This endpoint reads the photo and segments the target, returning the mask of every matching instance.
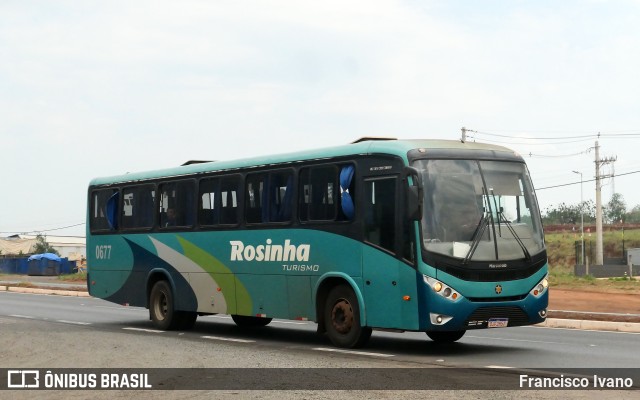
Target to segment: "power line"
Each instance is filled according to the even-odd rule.
[[[42,230],[21,231],[10,231],[0,232],[2,234],[14,233],[19,232],[23,234],[39,233],[43,232],[47,232],[65,229],[79,226],[84,225],[87,223],[85,222],[81,222],[83,223],[79,223],[72,225],[67,226],[48,229]]]
[[[581,152],[571,154],[563,155],[545,155],[529,153],[528,155],[529,157],[540,158],[557,158],[570,157],[587,154],[591,151],[591,148]]]
[[[553,145],[560,144],[566,144],[584,142],[591,141],[593,138],[589,138],[574,140],[568,140],[563,142],[547,143],[541,143],[523,142],[501,141],[482,138],[481,139],[483,142],[494,143],[514,145],[544,145],[555,144]],[[539,140],[536,138],[531,138],[531,140]],[[476,136],[472,136],[473,139],[476,139]],[[528,139],[526,138],[517,138],[520,139]]]
[[[533,140],[561,140],[572,139],[585,138],[592,139],[598,135],[593,134],[588,135],[571,136],[563,137],[552,137],[530,138]],[[513,138],[513,135],[503,135],[492,133],[480,131],[470,131],[484,135],[500,137],[509,138]],[[521,131],[512,131],[518,133],[525,133],[527,132]]]
[[[593,133],[586,135],[566,136],[544,137],[529,138],[533,140],[556,140],[579,139],[588,138],[588,139],[611,138],[640,137],[640,130],[629,130],[627,131],[609,131],[612,133],[602,133],[604,132]],[[512,132],[512,134],[506,135],[483,131],[479,131],[467,129],[467,132],[474,132],[483,135],[507,138],[513,138],[513,133],[531,133],[537,131],[521,131],[523,130],[503,131],[506,132]],[[545,132],[567,132],[565,131],[542,131]],[[613,133],[615,132],[634,132],[632,133]]]
[[[577,143],[590,140],[603,138],[614,139],[621,139],[640,138],[640,131],[633,130],[625,131],[611,131],[612,133],[605,133],[599,132],[586,135],[561,136],[549,137],[532,137],[528,138],[520,137],[514,137],[513,134],[522,133],[529,133],[532,131],[504,131],[507,132],[514,132],[511,134],[501,134],[483,131],[474,130],[463,128],[463,134],[468,133],[484,136],[479,138],[475,135],[469,135],[471,139],[476,139],[491,143],[507,144],[512,145],[535,145],[566,144]],[[513,139],[509,141],[494,140],[483,137],[485,136]],[[512,140],[530,140],[527,142],[515,142]],[[549,142],[535,143],[535,141],[551,141]],[[615,132],[636,132],[634,133],[614,133]],[[549,133],[554,131],[545,131]]]
[[[589,182],[593,182],[597,179],[592,179],[575,182],[569,183],[550,186],[538,188],[534,189],[537,191],[561,187],[570,186],[582,183]],[[616,177],[628,175],[633,174],[640,173],[640,170],[636,170],[638,171],[634,171],[625,173],[618,174],[608,176],[610,177]]]

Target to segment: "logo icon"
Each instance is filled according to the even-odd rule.
[[[8,388],[39,388],[39,370],[8,370],[7,380]]]
[[[501,294],[503,289],[501,285],[496,285],[495,290],[496,294],[500,295]]]

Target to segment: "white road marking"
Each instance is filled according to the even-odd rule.
[[[310,322],[306,322],[288,321],[272,321],[272,323],[284,324],[301,325],[306,325],[310,324]]]
[[[567,344],[567,342],[563,342],[541,341],[528,340],[518,339],[514,339],[495,337],[488,337],[474,336],[468,335],[464,337],[467,338],[475,338],[485,340],[491,340],[508,341],[521,342],[534,343],[555,344]]]
[[[366,352],[347,350],[328,348],[313,348],[312,350],[328,352],[334,352],[348,354],[368,356],[379,357],[392,357],[395,355],[391,354],[384,354],[380,353]]]
[[[211,336],[201,336],[201,338],[205,339],[214,340],[225,341],[243,343],[253,343],[256,341],[254,340],[248,340],[242,339],[230,338]]]
[[[513,369],[513,367],[506,366],[492,365],[488,365],[490,366],[486,366],[486,368],[497,369]]]
[[[32,316],[20,315],[17,314],[13,314],[8,316],[19,318],[31,319],[35,319],[36,318]]]
[[[83,325],[91,325],[91,323],[87,322],[76,321],[62,320],[57,320],[57,322],[66,323],[66,324]]]
[[[135,311],[146,310],[142,307],[128,306],[103,306],[97,305],[99,306],[94,306],[92,307],[99,308],[117,310]]]
[[[121,329],[125,330],[138,331],[152,333],[164,333],[164,331],[158,330],[148,329],[142,328],[126,327]]]
[[[541,329],[545,329],[566,330],[576,332],[583,332],[606,333],[627,334],[636,335],[640,335],[640,332],[624,332],[620,331],[602,330],[587,329],[569,328],[554,327],[534,326],[528,326],[523,328]]]

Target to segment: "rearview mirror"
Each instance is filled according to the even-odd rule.
[[[404,174],[404,179],[407,184],[405,194],[405,214],[406,218],[412,221],[420,220],[422,216],[422,189],[420,184],[419,171],[412,167],[405,167]],[[412,182],[410,185],[408,177],[412,177]]]

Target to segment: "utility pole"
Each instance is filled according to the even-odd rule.
[[[595,143],[595,165],[596,197],[596,258],[593,265],[604,265],[603,254],[603,218],[602,211],[601,188],[601,180],[607,176],[600,176],[600,170],[603,165],[614,162],[618,158],[610,157],[604,159],[600,159],[599,150],[599,144],[597,140]]]
[[[466,135],[467,129],[464,127],[461,128],[462,133],[461,142],[464,143],[466,142]]]

